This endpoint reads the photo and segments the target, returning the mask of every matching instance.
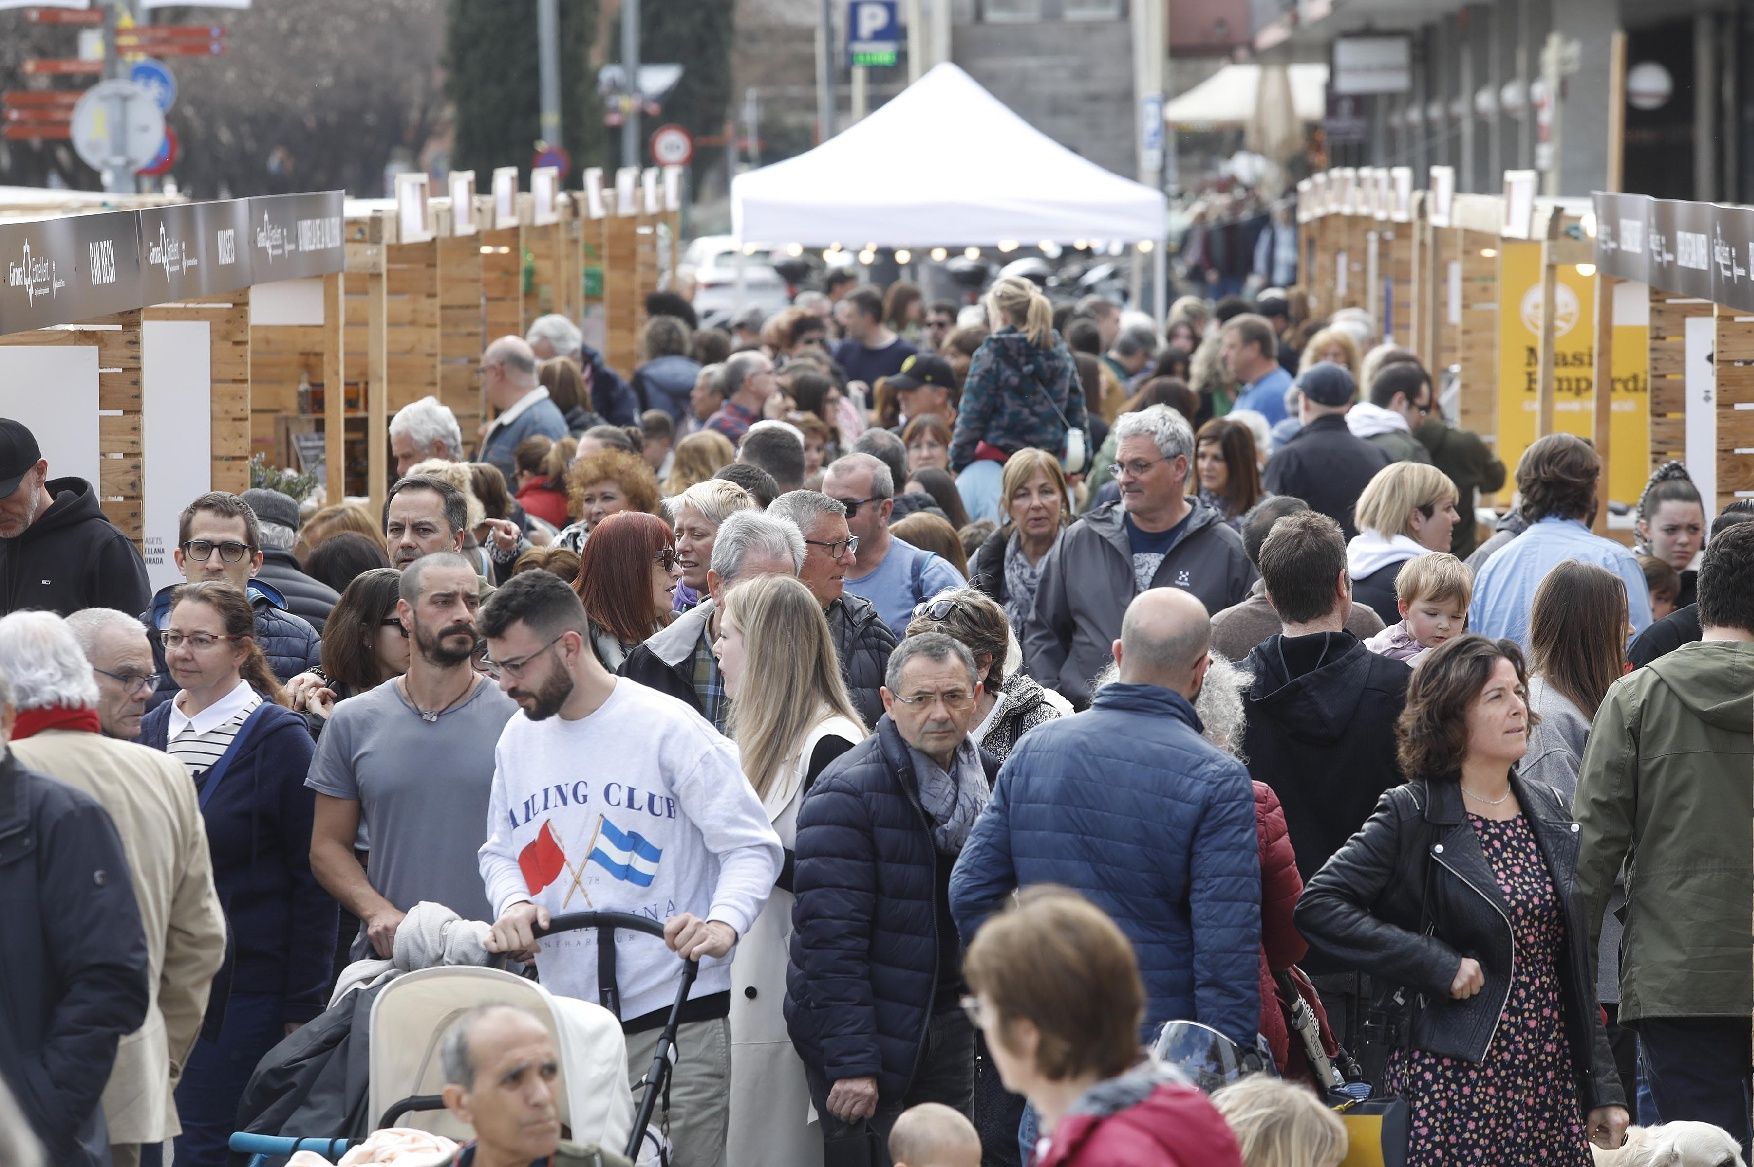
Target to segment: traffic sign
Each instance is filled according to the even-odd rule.
[[[539,147],[533,156],[532,170],[548,167],[554,167],[564,174],[570,172],[571,166],[570,154],[562,147],[538,143]]]
[[[76,154],[92,168],[101,171],[113,169],[131,172],[148,163],[156,156],[165,139],[164,115],[149,91],[131,81],[115,79],[101,82],[86,92],[75,105],[72,121],[72,138]]]
[[[25,9],[24,14],[26,21],[33,24],[91,27],[101,27],[103,23],[103,12],[98,9],[75,9],[51,7],[34,7]]]
[[[148,57],[137,62],[132,66],[130,79],[150,92],[162,112],[169,112],[176,100],[177,88],[175,77],[167,66],[161,61]]]
[[[685,127],[672,123],[658,127],[650,137],[650,148],[653,159],[658,165],[673,166],[687,165],[691,160],[694,146],[693,137]]]
[[[102,74],[104,67],[103,61],[98,59],[54,59],[26,58],[22,65],[22,73],[32,76],[61,76],[84,75],[98,76]]]
[[[156,177],[168,174],[178,159],[180,151],[180,143],[174,129],[166,125],[165,138],[157,155],[135,173],[141,176]]]
[[[849,59],[854,66],[892,66],[897,64],[901,34],[896,0],[850,0],[847,30]]]

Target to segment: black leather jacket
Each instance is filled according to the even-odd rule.
[[[1385,792],[1368,822],[1309,881],[1295,911],[1295,923],[1310,944],[1344,964],[1406,989],[1412,1010],[1412,1044],[1433,1053],[1479,1062],[1486,1056],[1501,1019],[1514,971],[1515,946],[1506,908],[1495,877],[1464,812],[1459,786],[1452,781],[1408,783]],[[1557,969],[1564,1005],[1564,1024],[1584,1110],[1626,1104],[1594,993],[1594,959],[1575,881],[1579,830],[1555,795],[1544,786],[1512,776],[1511,785],[1534,834],[1565,913],[1566,945]],[[1463,955],[1479,961],[1484,975],[1484,990],[1468,1000],[1452,1000],[1449,990]]]

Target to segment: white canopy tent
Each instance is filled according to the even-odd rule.
[[[1170,125],[1180,127],[1243,127],[1254,121],[1262,89],[1263,67],[1258,64],[1230,64],[1165,105],[1165,120]],[[1289,75],[1291,105],[1298,123],[1319,122],[1324,116],[1328,65],[1316,63],[1276,67]],[[1268,80],[1276,85],[1281,80],[1270,70]]]
[[[864,247],[994,246],[1004,243],[1107,241],[1163,243],[1168,226],[1163,193],[1109,172],[1037,131],[954,64],[943,63],[863,120],[805,154],[735,177],[731,187],[733,233],[741,244]]]

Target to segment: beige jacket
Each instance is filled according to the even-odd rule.
[[[156,1143],[181,1133],[173,1101],[174,1084],[200,1031],[211,982],[224,957],[226,926],[213,883],[208,846],[193,786],[183,765],[166,753],[89,732],[46,730],[9,746],[22,765],[90,794],[109,812],[125,849],[148,945],[153,1006],[143,1027],[122,1039],[102,1101],[111,1140],[115,1144]]]

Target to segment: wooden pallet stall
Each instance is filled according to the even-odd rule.
[[[519,335],[523,334],[537,317],[564,311],[569,300],[564,285],[570,277],[571,265],[566,258],[567,240],[564,219],[570,212],[570,200],[560,189],[559,171],[553,167],[538,167],[532,173],[531,192],[520,197],[520,203],[528,208],[520,212],[521,231],[520,239],[527,276]]]
[[[636,264],[636,287],[641,307],[641,333],[644,325],[644,305],[647,297],[660,287],[660,231],[665,229],[666,217],[663,207],[660,183],[661,175],[657,168],[648,168],[640,174],[640,202],[637,229]]]
[[[528,209],[527,201],[517,191],[518,172],[516,168],[502,168],[495,172],[490,217],[483,219],[478,242],[482,268],[481,289],[484,334],[489,340],[504,336],[525,334],[524,265],[521,231],[522,220]]]
[[[611,217],[607,218],[604,252],[604,282],[605,360],[612,369],[633,370],[639,363],[639,339],[643,326],[643,299],[638,286],[638,230],[640,219],[638,168],[622,168],[617,174],[610,205]]]
[[[606,349],[605,292],[606,252],[612,192],[605,189],[601,168],[588,168],[583,172],[582,187],[579,195],[581,313],[579,321],[589,343],[599,350]]]
[[[489,339],[484,308],[484,262],[487,249],[477,225],[491,215],[491,200],[481,196],[455,194],[437,213],[438,397],[457,417],[466,445],[486,417],[477,372],[479,361]]]

